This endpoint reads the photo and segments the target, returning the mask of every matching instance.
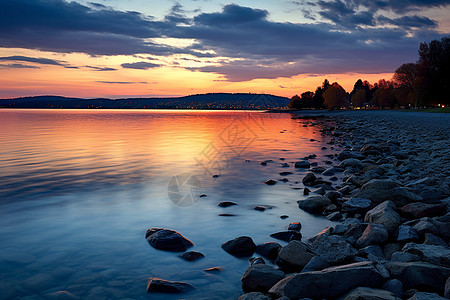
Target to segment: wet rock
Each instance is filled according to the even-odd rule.
[[[311,165],[310,164],[307,160],[300,160],[302,161],[297,161],[294,166],[296,167],[294,168],[300,168],[309,169]]]
[[[250,262],[250,266],[257,264],[265,264],[265,262],[263,258],[261,257],[252,257],[254,258],[250,258],[249,261]]]
[[[281,245],[279,243],[273,242],[267,242],[263,244],[261,244],[256,246],[255,252],[271,260],[273,260],[277,258],[279,250],[281,249]]]
[[[392,261],[385,265],[391,276],[401,281],[406,289],[423,289],[435,291],[441,294],[444,292],[444,287],[446,280],[450,275],[450,268],[443,267],[425,262],[392,262]]]
[[[282,172],[278,174],[281,176],[287,176],[293,174],[292,172]]]
[[[356,245],[361,248],[365,247],[372,244],[380,245],[387,241],[389,235],[387,230],[385,226],[381,224],[369,224],[359,239],[357,240]]]
[[[287,230],[289,231],[283,231],[271,234],[270,236],[274,238],[288,242],[294,240],[301,240],[302,236],[300,232],[295,231],[291,230]]]
[[[262,293],[258,292],[250,292],[252,293],[247,293],[240,296],[238,300],[272,300],[271,297],[267,296]]]
[[[265,207],[261,206],[254,206],[253,209],[257,211],[264,211],[267,209]]]
[[[323,173],[326,169],[324,167],[318,166],[316,167],[314,167],[310,169],[311,172],[316,173]]]
[[[314,256],[303,269],[302,272],[319,271],[320,271],[326,268],[330,267],[330,264],[324,259],[319,256]]]
[[[227,207],[237,205],[237,203],[229,201],[223,201],[219,203],[218,206],[221,207]]]
[[[447,211],[447,206],[444,204],[429,204],[418,202],[414,202],[416,203],[411,203],[404,206],[400,209],[401,213],[406,217],[416,219],[424,217],[433,217],[440,216],[444,215]]]
[[[358,287],[345,295],[339,298],[341,300],[358,300],[362,299],[367,300],[402,300],[393,293],[391,292],[386,290],[378,289],[363,287]]]
[[[387,228],[389,232],[392,232],[400,225],[401,219],[400,215],[396,211],[396,207],[394,203],[390,201],[385,201],[367,212],[364,219],[365,222],[370,223],[382,224]]]
[[[450,248],[446,247],[434,245],[425,245],[423,244],[407,243],[402,250],[402,252],[414,254],[419,256],[422,260],[430,263],[447,267],[450,267]]]
[[[222,248],[228,253],[237,257],[244,257],[251,256],[254,252],[256,248],[256,246],[251,238],[247,236],[242,236],[231,240],[230,240],[221,245]]]
[[[305,211],[314,214],[321,213],[325,207],[331,204],[331,200],[329,198],[322,196],[314,196],[307,198],[308,199],[298,201],[298,206]]]
[[[343,212],[356,213],[366,213],[369,208],[370,208],[371,204],[371,200],[362,198],[358,198],[352,197],[354,198],[351,198],[347,201],[343,203],[342,208]]]
[[[445,297],[450,299],[450,277],[449,277],[446,282],[445,286],[444,297]]]
[[[284,268],[288,270],[292,270],[301,271],[315,255],[309,250],[307,246],[299,241],[292,241],[288,244],[280,249],[278,256],[277,264]]]
[[[416,241],[420,239],[419,233],[413,228],[411,226],[405,225],[401,225],[397,228],[396,233],[398,243],[399,242],[409,242]]]
[[[343,216],[340,212],[336,211],[337,212],[334,212],[326,216],[327,219],[331,221],[338,221],[342,219],[343,217]]]
[[[353,170],[351,171],[358,171],[362,169],[363,167],[363,166],[360,160],[353,158],[349,158],[344,160],[339,164],[339,167],[344,168],[349,168]]]
[[[327,176],[333,176],[335,175],[335,171],[334,168],[328,168],[330,169],[326,169],[323,173],[322,171],[322,175]]]
[[[327,191],[324,196],[325,196],[331,200],[331,201],[335,201],[343,196],[342,195],[340,192],[336,191]]]
[[[275,185],[277,182],[274,180],[271,179],[264,182],[266,183],[264,184],[269,185]]]
[[[150,245],[157,249],[176,252],[181,252],[194,245],[191,241],[187,239],[179,233],[173,230],[168,229],[156,228],[147,229],[146,238]]]
[[[402,206],[408,204],[412,202],[421,201],[422,197],[414,193],[408,189],[400,186],[394,181],[390,179],[373,179],[362,186],[360,191],[353,196],[360,198],[364,198],[372,200],[373,203],[378,204],[383,202],[389,200],[393,201],[397,206]]]
[[[296,231],[300,231],[302,227],[301,223],[299,222],[293,222],[289,224],[287,229],[290,230]]]
[[[263,264],[257,264],[249,267],[241,279],[243,289],[245,293],[252,292],[266,292],[274,285],[279,281],[284,278],[285,274],[281,271],[276,269],[271,266]]]
[[[398,297],[401,297],[403,293],[403,285],[401,281],[397,279],[391,279],[384,283],[382,287],[384,289],[391,292]]]
[[[153,277],[148,279],[147,290],[148,293],[182,293],[187,292],[192,290],[193,288],[192,286],[186,283],[182,282],[177,282],[164,280],[157,278]]]
[[[291,166],[287,163],[283,163],[279,166],[281,167],[284,168],[288,168]]]
[[[435,293],[419,292],[415,293],[412,297],[407,300],[444,300],[447,298],[442,297]]]
[[[182,258],[187,261],[194,261],[204,257],[204,254],[203,254],[199,252],[193,251],[189,251],[191,252],[187,252],[179,256]]]
[[[383,278],[371,262],[362,262],[341,266],[328,268],[321,271],[316,271],[294,274],[283,279],[273,286],[268,292],[276,297],[286,296],[291,299],[311,298],[315,299],[334,298],[356,287],[377,287],[381,285]]]
[[[425,233],[425,237],[423,245],[424,244],[431,245],[435,245],[447,247],[448,246],[446,242],[441,238],[437,236],[430,233]]]
[[[307,173],[303,179],[302,178],[302,183],[306,186],[312,186],[317,179],[317,177],[313,174],[315,173]]]
[[[287,215],[281,215],[280,218],[282,219],[286,219],[290,217]]]
[[[365,156],[360,153],[356,151],[353,151],[345,150],[340,153],[339,154],[337,158],[341,161],[343,161],[350,158],[357,159],[361,160],[365,158]]]
[[[303,195],[305,195],[305,196],[310,194],[311,191],[307,188],[305,187],[303,190]]]
[[[329,235],[323,234],[318,236],[311,245],[310,248],[312,251],[330,264],[337,264],[351,261],[358,251],[352,247],[349,243],[346,242],[344,238],[336,235]]]

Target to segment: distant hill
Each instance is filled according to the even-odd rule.
[[[156,98],[134,98],[114,99],[100,98],[94,99],[72,98],[56,96],[46,96],[26,97],[11,99],[0,99],[0,108],[55,108],[78,109],[162,109],[265,109],[269,109],[286,107],[290,101],[288,98],[264,94],[228,93],[211,93],[209,94],[201,94],[182,97]]]

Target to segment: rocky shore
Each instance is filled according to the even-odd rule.
[[[429,114],[389,112],[340,112],[302,116],[294,116],[302,126],[316,126],[329,140],[329,148],[337,151],[325,161],[318,161],[312,156],[296,163],[294,167],[309,170],[302,179],[304,199],[298,201],[299,209],[339,222],[336,226],[327,228],[313,237],[306,240],[301,239],[301,222],[291,223],[286,230],[271,236],[289,243],[283,246],[274,241],[256,246],[251,237],[244,236],[225,242],[222,246],[223,250],[237,257],[250,257],[248,270],[243,270],[241,282],[244,294],[238,299],[244,300],[257,299],[347,299],[448,299],[450,295],[450,126],[449,117]],[[185,251],[192,243],[180,234],[166,229],[152,228],[147,232],[146,237],[150,244],[157,248],[170,251]],[[181,282],[166,282],[150,277],[148,291],[183,292],[192,288]],[[201,258],[201,253],[184,254],[183,256]]]

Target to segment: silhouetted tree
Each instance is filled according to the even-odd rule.
[[[417,64],[413,63],[406,63],[401,66],[396,70],[393,78],[400,86],[405,88],[409,90],[407,94],[403,91],[402,95],[407,97],[405,98],[414,97],[414,104],[416,108],[418,104],[417,92],[416,94],[418,82],[418,70],[419,68]],[[397,99],[402,103],[406,99],[399,99],[400,92],[396,94],[398,94]]]
[[[341,86],[336,82],[329,86],[328,86],[324,93],[323,92],[324,104],[329,108],[338,108],[343,106],[346,104],[345,102],[347,95],[347,94],[343,87]]]
[[[366,101],[367,101],[366,97],[366,93],[365,89],[361,88],[360,88],[356,90],[351,97],[351,104],[354,106],[358,107],[363,106]]]
[[[290,103],[288,105],[289,108],[293,109],[297,109],[301,108],[301,100],[299,96],[297,95],[296,95],[292,97]]]

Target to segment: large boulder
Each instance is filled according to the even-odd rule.
[[[221,245],[221,246],[225,251],[234,256],[239,257],[246,257],[251,256],[254,252],[256,248],[255,244],[251,238],[247,236],[242,236],[226,242]]]
[[[321,271],[316,271],[294,274],[283,279],[273,286],[269,291],[274,297],[281,297],[285,296],[291,299],[311,298],[316,299],[325,299],[335,298],[345,292],[357,287],[378,287],[382,284],[383,278],[377,269],[373,266],[371,262],[360,262],[341,266],[328,268]]]
[[[274,285],[279,281],[284,278],[285,274],[281,271],[276,269],[271,266],[264,264],[255,264],[249,267],[241,279],[243,289],[245,293],[252,292],[266,292]]]
[[[286,270],[301,271],[315,255],[313,254],[305,244],[299,241],[291,241],[287,246],[282,247],[278,254],[278,259],[276,263]]]
[[[147,292],[150,293],[154,292],[157,293],[182,293],[187,292],[193,289],[194,288],[190,285],[186,283],[182,282],[177,282],[164,280],[157,278],[153,277],[148,279],[147,288]]]
[[[433,293],[421,292],[417,292],[410,298],[407,300],[448,300],[448,298],[446,298],[442,297],[437,294]]]
[[[330,235],[322,234],[316,238],[310,247],[313,252],[318,255],[329,264],[336,264],[344,262],[348,262],[352,260],[358,251],[345,241],[343,237],[335,235]]]
[[[345,212],[354,213],[358,213],[362,214],[366,213],[369,209],[371,205],[371,200],[362,198],[358,198],[352,197],[354,198],[351,198],[347,201],[343,203],[342,207],[342,211]]]
[[[302,161],[297,161],[294,166],[296,167],[294,168],[302,168],[309,169],[310,167],[310,163],[306,160],[300,160]]]
[[[387,229],[384,225],[380,224],[369,224],[361,236],[357,241],[356,246],[360,248],[363,248],[370,245],[380,245],[386,242],[389,236]]]
[[[354,158],[352,159],[357,159],[361,160],[365,158],[366,157],[362,154],[356,151],[345,150],[340,153],[339,152],[338,159],[341,161],[343,161],[347,159]]]
[[[398,243],[399,242],[409,242],[416,241],[420,239],[420,237],[419,233],[415,229],[410,226],[406,225],[401,225],[397,228],[396,233]]]
[[[273,242],[267,242],[263,244],[261,244],[256,246],[255,252],[263,256],[272,260],[276,259],[278,255],[280,248],[281,250],[281,246],[279,243]]]
[[[298,206],[305,211],[313,214],[317,214],[322,212],[326,206],[330,205],[332,201],[328,198],[324,196],[311,196],[306,199],[298,201]]]
[[[371,223],[382,224],[387,228],[389,232],[393,232],[401,223],[401,219],[400,215],[396,211],[396,207],[394,203],[390,201],[385,201],[367,212],[364,219],[364,222]]]
[[[383,202],[389,200],[393,201],[397,206],[403,206],[412,202],[421,201],[423,198],[416,194],[407,188],[401,187],[394,181],[390,179],[373,179],[368,182],[362,186],[360,191],[355,194],[354,197],[371,199],[374,204],[378,204]]]
[[[400,210],[403,215],[408,218],[416,219],[424,217],[432,217],[445,215],[447,211],[447,204],[430,204],[418,202],[414,202],[403,206]]]
[[[362,169],[363,167],[363,165],[360,160],[353,158],[349,158],[344,160],[339,164],[339,167],[343,168],[350,169],[353,171],[358,171]]]
[[[362,300],[360,299],[367,300],[401,300],[401,299],[391,292],[386,290],[378,289],[363,287],[359,287],[351,291],[344,296],[340,297],[339,300]]]
[[[173,230],[160,228],[149,228],[146,233],[146,238],[150,245],[157,249],[176,252],[181,252],[186,251],[186,249],[194,245],[191,241],[186,238],[179,233]]]
[[[317,179],[317,178],[314,173],[307,173],[303,179],[302,178],[302,183],[306,186],[313,186]]]
[[[440,294],[443,294],[446,280],[450,275],[450,268],[436,265],[425,262],[396,262],[392,261],[385,265],[392,277],[400,280],[403,284],[406,290],[410,289],[429,290],[434,291]]]
[[[421,244],[409,243],[404,246],[402,250],[403,252],[413,254],[419,256],[422,260],[430,263],[447,267],[450,267],[450,248],[436,245],[429,245]]]

